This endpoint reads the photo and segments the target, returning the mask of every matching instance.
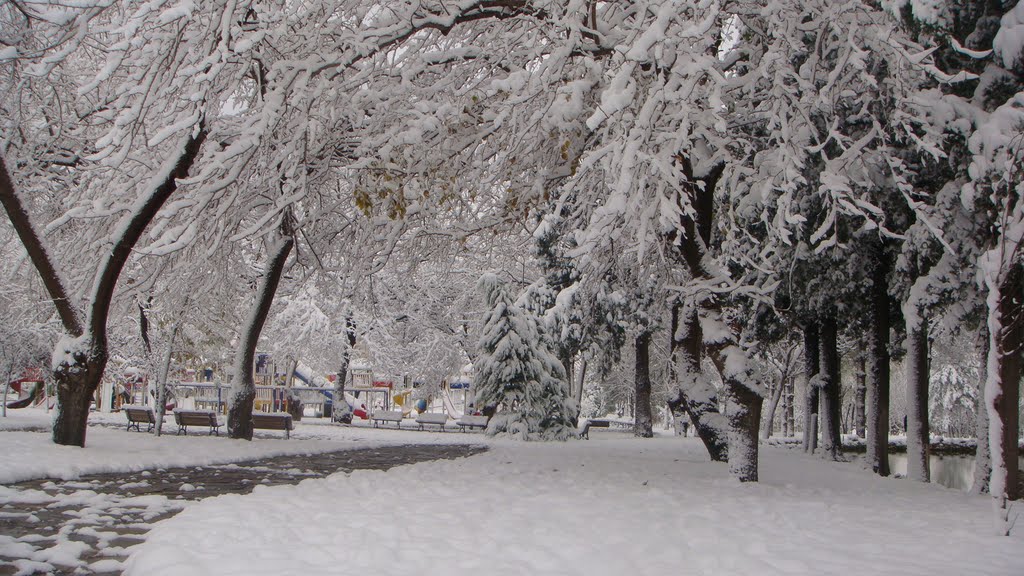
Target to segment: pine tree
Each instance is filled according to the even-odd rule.
[[[529,315],[515,303],[504,283],[495,274],[484,274],[477,285],[485,297],[489,311],[485,317],[478,345],[479,356],[475,364],[477,392],[476,405],[497,411],[488,428],[490,434],[506,433],[515,438],[523,440],[564,440],[571,436],[576,409],[569,397],[564,370],[556,356],[548,349],[536,318]]]

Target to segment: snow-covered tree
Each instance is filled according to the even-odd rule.
[[[573,434],[576,408],[571,400],[561,363],[548,347],[542,335],[538,320],[526,313],[509,294],[507,286],[497,275],[488,273],[481,277],[478,285],[489,308],[480,331],[477,360],[474,365],[476,390],[476,405],[494,412],[487,429],[490,434],[504,433],[521,440],[565,440]]]

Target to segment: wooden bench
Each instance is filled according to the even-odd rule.
[[[596,420],[586,419],[577,429],[577,434],[580,439],[589,439],[589,432],[590,428],[609,428],[611,423],[607,420]]]
[[[126,431],[130,431],[134,427],[136,430],[141,432],[140,424],[144,423],[148,425],[147,432],[152,431],[156,421],[155,414],[152,408],[147,406],[129,405],[123,405],[121,408],[126,415],[128,422]]]
[[[463,432],[465,432],[467,428],[471,429],[475,428],[486,429],[488,422],[488,417],[484,416],[464,415],[456,420],[456,424],[460,427]]]
[[[187,426],[209,426],[209,435],[219,435],[219,429],[221,425],[218,421],[216,413],[212,411],[182,410],[175,410],[174,413],[176,423],[179,427],[177,434],[179,435],[183,434],[187,435]]]
[[[378,427],[381,423],[391,422],[395,423],[400,428],[404,415],[402,411],[376,411],[369,416],[373,423],[373,427]]]
[[[253,429],[282,430],[286,433],[286,438],[290,438],[290,432],[293,428],[292,419],[291,415],[286,413],[252,413],[252,421]]]
[[[416,421],[419,426],[420,430],[424,430],[426,425],[438,425],[441,431],[443,431],[448,418],[447,414],[441,413],[422,413],[416,416]]]

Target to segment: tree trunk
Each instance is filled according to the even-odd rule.
[[[888,266],[882,249],[879,244],[871,274],[870,296],[871,318],[868,336],[867,353],[867,442],[866,465],[880,476],[888,476],[890,472],[888,461],[890,370],[889,338],[891,323],[889,308],[888,283]]]
[[[282,235],[268,250],[268,263],[253,307],[245,324],[236,357],[235,372],[232,380],[227,423],[228,434],[230,438],[251,440],[253,436],[252,417],[255,389],[253,374],[255,355],[259,338],[268,315],[287,260],[293,245],[286,214],[282,226]]]
[[[906,329],[907,349],[906,372],[907,438],[907,455],[908,461],[907,478],[922,482],[930,482],[929,459],[930,448],[929,441],[928,389],[929,373],[928,344],[928,328],[926,319],[920,318],[916,325],[908,321]]]
[[[356,326],[353,316],[347,315],[345,321],[345,336],[339,369],[336,377],[332,402],[332,421],[350,425],[353,417],[353,411],[345,399],[345,386],[348,375],[352,351],[356,343],[357,338],[356,331]]]
[[[1021,361],[1021,348],[1024,343],[1024,330],[1022,314],[1022,266],[1014,262],[998,284],[987,279],[989,294],[987,299],[988,307],[988,328],[990,336],[985,397],[989,423],[988,437],[991,466],[989,489],[999,511],[1005,533],[1009,532],[1008,505],[1005,501],[1019,498],[1019,472],[1018,447],[1019,423],[1018,406],[1020,397]]]
[[[766,439],[770,438],[774,430],[774,422],[776,410],[780,402],[784,397],[791,375],[794,354],[796,350],[796,346],[790,346],[787,351],[784,363],[780,370],[780,376],[778,381],[772,392],[767,414],[762,425],[762,437]],[[787,435],[786,430],[786,407],[784,403],[783,408],[783,430],[784,436]]]
[[[795,437],[795,379],[791,376],[786,383],[786,390],[785,395],[786,397],[785,414],[786,437]]]
[[[717,394],[713,387],[701,374],[702,333],[696,311],[686,311],[686,319],[685,326],[679,326],[680,317],[683,313],[682,306],[678,304],[673,307],[672,316],[672,349],[677,369],[677,388],[675,397],[667,401],[677,418],[682,410],[689,417],[695,429],[708,451],[711,461],[728,461],[728,423],[719,411]]]
[[[586,374],[588,367],[588,362],[586,358],[583,358],[580,370],[577,376],[577,379],[574,394],[577,412],[577,426],[578,422],[579,413],[582,408],[582,398]]]
[[[634,436],[648,438],[653,438],[653,421],[651,401],[651,382],[650,377],[649,354],[651,339],[651,332],[643,331],[635,338],[635,363]]]
[[[89,408],[94,392],[99,385],[108,359],[105,343],[92,341],[86,351],[75,347],[82,339],[70,339],[65,337],[58,344],[58,352],[66,359],[55,368],[53,374],[57,389],[58,402],[52,433],[54,444],[85,447]]]
[[[832,460],[838,460],[841,449],[840,422],[840,363],[839,359],[837,327],[835,317],[830,315],[822,320],[820,326],[820,376],[821,388],[819,413],[821,418],[822,457]]]
[[[858,356],[857,363],[857,371],[855,375],[856,386],[855,391],[854,418],[854,426],[857,436],[863,439],[865,436],[866,419],[865,412],[866,388],[866,372],[865,368],[866,356],[862,343]]]
[[[154,434],[159,437],[161,434],[162,425],[166,410],[166,397],[165,399],[166,386],[172,357],[174,341],[180,329],[181,321],[179,318],[172,328],[161,364],[156,384],[155,399],[156,425],[155,423]]]
[[[986,364],[988,360],[990,340],[987,325],[983,323],[979,335],[979,357],[980,361],[979,380],[977,388],[976,407],[976,449],[974,475],[971,490],[973,494],[989,493],[989,481],[991,470],[991,463],[988,438],[989,424],[988,413],[985,395],[987,376]]]
[[[817,384],[817,377],[820,366],[819,358],[820,352],[818,323],[810,321],[803,328],[805,375],[805,408],[804,417],[805,421],[803,433],[803,451],[813,453],[817,445],[817,421],[819,405],[819,388]]]
[[[730,409],[728,415],[729,425],[729,440],[728,457],[730,473],[741,482],[758,482],[758,432],[762,409],[763,397],[739,381],[729,378],[726,384],[730,402]]]

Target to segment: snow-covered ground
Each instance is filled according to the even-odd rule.
[[[433,433],[333,426],[303,421],[290,441],[261,438],[251,443],[201,437],[155,439],[145,434],[93,427],[88,434],[94,469],[114,470],[128,465],[115,452],[126,449],[152,462],[168,458],[204,462],[212,458],[241,459],[290,449],[304,452],[358,445],[428,442],[487,442],[489,452],[463,460],[430,462],[377,471],[343,473],[290,486],[260,487],[247,496],[227,495],[188,504],[180,514],[156,524],[145,542],[133,548],[124,566],[127,575],[240,574],[252,575],[365,573],[388,575],[457,573],[489,575],[654,574],[734,575],[753,574],[861,574],[1021,576],[1024,563],[1024,527],[1005,538],[993,535],[989,499],[935,486],[875,477],[852,464],[828,463],[787,448],[763,447],[760,483],[742,485],[730,479],[725,464],[710,463],[698,439],[663,436],[644,441],[613,430],[592,431],[592,440],[561,443],[522,443],[486,439],[481,434]],[[46,453],[47,434],[7,431],[0,440],[34,434],[44,440],[35,448]],[[24,452],[7,457],[3,465],[23,466]],[[96,418],[120,424],[117,415]]]

